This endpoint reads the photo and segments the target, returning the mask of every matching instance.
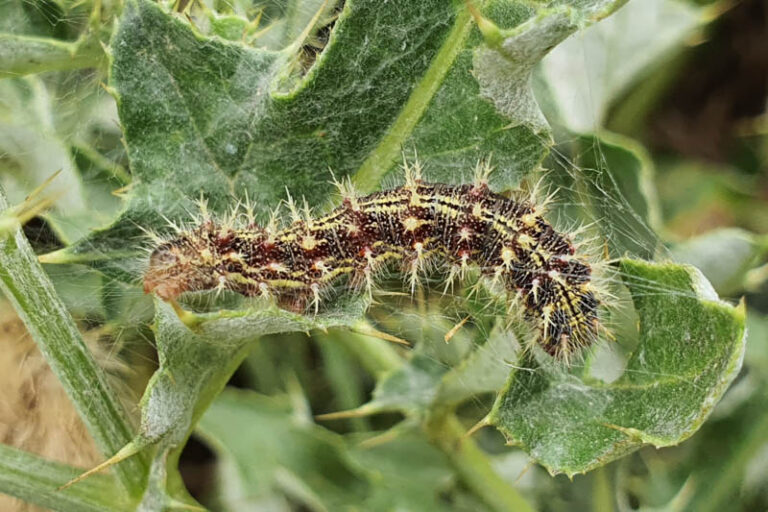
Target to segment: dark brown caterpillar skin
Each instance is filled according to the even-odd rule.
[[[509,199],[490,191],[485,184],[455,186],[410,180],[405,186],[357,198],[347,197],[342,205],[321,218],[297,220],[285,228],[271,231],[255,225],[236,229],[208,221],[155,248],[144,280],[146,292],[153,291],[164,299],[171,299],[186,291],[226,288],[247,296],[272,295],[281,306],[298,312],[317,305],[325,289],[346,277],[354,288],[371,283],[378,270],[399,262],[404,272],[413,278],[428,263],[442,261],[455,271],[467,265],[477,265],[483,274],[503,285],[506,290],[519,295],[527,317],[536,327],[538,344],[551,355],[564,358],[597,338],[599,301],[591,283],[591,267],[584,258],[577,257],[570,239],[559,233],[528,202]]]

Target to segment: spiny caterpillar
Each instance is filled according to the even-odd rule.
[[[371,288],[380,271],[398,264],[414,289],[420,273],[439,262],[445,264],[448,283],[461,276],[468,267],[475,264],[483,275],[520,299],[526,317],[536,330],[535,341],[550,355],[567,360],[570,354],[596,340],[599,325],[598,314],[599,302],[591,280],[592,268],[567,237],[557,231],[538,213],[532,201],[509,199],[490,190],[484,178],[473,184],[451,185],[422,182],[418,166],[406,167],[406,185],[360,197],[340,186],[345,197],[341,205],[320,219],[301,214],[290,200],[293,222],[280,230],[273,221],[268,227],[260,227],[252,221],[244,228],[214,222],[206,215],[194,229],[179,232],[176,238],[162,243],[153,250],[144,280],[145,289],[168,301],[187,291],[229,289],[246,296],[272,295],[281,307],[300,312],[311,308],[316,312],[325,291],[344,278],[352,289]]]

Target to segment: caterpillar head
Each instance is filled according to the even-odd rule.
[[[220,281],[220,277],[217,271],[217,255],[219,251],[220,238],[213,228],[204,224],[193,231],[180,234],[177,238],[159,245],[151,254],[148,268],[144,276],[144,292],[149,293],[153,292],[164,300],[172,300],[184,292],[216,288]]]

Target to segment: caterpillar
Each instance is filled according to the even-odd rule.
[[[472,184],[453,185],[423,182],[417,165],[415,173],[407,164],[405,185],[359,197],[342,186],[345,197],[341,205],[320,218],[300,214],[292,200],[288,201],[294,217],[292,224],[279,229],[274,221],[264,228],[251,220],[244,228],[211,220],[207,213],[194,229],[179,230],[175,238],[160,243],[152,250],[144,280],[144,289],[170,301],[186,291],[229,289],[246,296],[273,296],[280,307],[300,312],[318,308],[325,291],[345,278],[351,289],[371,288],[381,270],[398,266],[414,288],[420,273],[440,262],[446,267],[445,278],[450,282],[471,266],[519,300],[526,319],[532,324],[536,342],[550,355],[563,360],[595,340],[600,326],[598,314],[600,303],[592,279],[592,268],[584,254],[579,256],[571,240],[548,223],[531,200],[510,199],[491,191],[483,178]]]

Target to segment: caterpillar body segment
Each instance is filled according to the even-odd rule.
[[[404,186],[359,197],[348,194],[341,205],[326,215],[313,218],[294,209],[293,223],[281,229],[273,226],[264,228],[252,224],[239,228],[204,218],[197,226],[154,248],[144,280],[145,289],[168,301],[187,291],[226,288],[247,296],[271,295],[281,306],[296,311],[318,311],[328,289],[345,279],[352,290],[370,290],[382,269],[399,268],[412,290],[427,269],[445,265],[448,284],[461,277],[467,268],[475,265],[482,274],[518,297],[526,317],[536,332],[535,340],[548,354],[565,359],[579,348],[590,344],[597,338],[599,300],[592,283],[592,266],[578,253],[569,238],[552,227],[529,200],[513,200],[492,192],[484,183],[456,185],[426,183],[409,173]]]

